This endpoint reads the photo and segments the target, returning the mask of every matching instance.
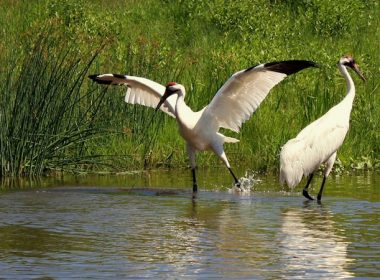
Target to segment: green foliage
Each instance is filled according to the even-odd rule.
[[[209,102],[218,89],[233,72],[264,62],[291,59],[305,59],[317,61],[322,68],[304,71],[284,81],[271,92],[251,119],[243,125],[240,136],[228,131],[222,132],[241,139],[241,143],[225,146],[231,163],[265,171],[277,168],[279,150],[286,141],[296,135],[303,127],[323,114],[342,99],[345,93],[345,85],[335,65],[342,54],[353,53],[369,81],[365,84],[356,79],[357,95],[352,113],[352,125],[344,145],[339,152],[339,168],[357,166],[365,159],[365,166],[376,168],[380,154],[380,138],[379,134],[380,112],[377,105],[380,99],[378,76],[380,55],[376,42],[380,42],[380,8],[377,0],[299,0],[272,0],[212,1],[190,0],[105,1],[67,0],[15,1],[7,0],[0,6],[0,32],[3,38],[0,44],[1,95],[5,101],[1,107],[2,128],[1,133],[2,174],[40,173],[47,169],[79,167],[104,170],[104,164],[122,169],[134,169],[153,166],[187,166],[187,156],[174,120],[162,114],[155,115],[149,108],[126,105],[123,101],[123,89],[118,87],[107,88],[84,81],[88,66],[91,73],[113,72],[146,77],[164,84],[172,80],[184,84],[188,92],[187,101],[192,108],[199,110]],[[206,165],[222,164],[212,155],[204,154],[198,157],[199,164]],[[91,57],[100,48],[104,48],[92,63]]]
[[[92,161],[85,152],[85,141],[99,132],[94,126],[94,122],[102,97],[91,96],[81,90],[82,84],[88,70],[99,51],[80,58],[74,54],[69,45],[64,44],[56,45],[57,41],[50,39],[47,32],[37,39],[31,52],[24,57],[20,65],[20,72],[14,66],[8,69],[1,84],[0,93],[3,101],[0,105],[0,146],[1,154],[0,175],[10,175],[17,176],[25,174],[41,174],[48,168],[63,168],[70,165],[88,163]],[[11,65],[18,64],[18,61],[10,61]]]
[[[88,40],[93,39],[98,36],[105,38],[117,36],[121,32],[117,21],[113,18],[111,13],[103,13],[100,15],[96,13],[92,10],[88,1],[80,0],[68,0],[64,1],[54,0],[49,0],[46,5],[46,17],[51,20],[55,19],[60,23],[68,39],[77,40]]]
[[[299,1],[287,0],[274,1],[282,8],[287,7],[294,17],[295,15],[295,20],[302,21],[306,30],[310,30],[316,35],[324,37],[336,36],[338,37],[347,36],[361,28],[365,27],[368,22],[368,18],[366,14],[376,3],[376,1],[370,0],[368,1],[348,0],[343,3],[335,0],[331,1],[321,0],[303,0]]]

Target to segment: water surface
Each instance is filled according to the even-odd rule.
[[[58,178],[26,182],[3,182],[3,190],[0,194],[0,270],[2,279],[61,279],[70,278],[103,279],[107,277],[120,278],[200,279],[211,278],[240,279],[372,279],[380,277],[380,176],[376,173],[345,174],[329,178],[322,203],[308,202],[300,195],[301,187],[293,191],[279,186],[276,177],[255,175],[246,177],[245,183],[252,191],[241,193],[229,190],[230,177],[219,170],[199,171],[200,185],[204,185],[195,201],[191,199],[189,170],[181,171],[158,171],[138,173],[126,176],[109,176]],[[320,177],[309,191],[313,196],[318,192]]]

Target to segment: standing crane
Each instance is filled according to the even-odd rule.
[[[346,81],[347,87],[347,93],[342,101],[330,109],[327,113],[304,128],[295,138],[288,141],[282,148],[280,155],[280,180],[281,184],[286,183],[289,187],[293,187],[299,184],[303,176],[308,177],[307,183],[303,190],[303,195],[310,200],[314,199],[308,194],[308,188],[311,182],[315,172],[324,162],[326,166],[323,173],[323,180],[316,200],[321,201],[323,189],[327,178],[331,171],[337,155],[337,151],[342,144],[348,131],[351,111],[355,95],[355,85],[346,67],[348,67],[354,70],[364,82],[365,79],[353,57],[349,55],[347,55],[340,58],[338,65],[340,71]]]
[[[235,143],[240,140],[225,136],[217,131],[222,127],[237,132],[244,121],[248,120],[273,87],[286,77],[308,67],[317,67],[314,62],[302,60],[291,60],[287,61],[275,62],[262,64],[234,73],[218,91],[210,103],[200,111],[194,112],[184,101],[186,93],[184,86],[171,81],[165,87],[151,80],[145,78],[126,75],[112,74],[91,75],[88,77],[100,84],[117,85],[123,85],[127,87],[125,98],[125,102],[132,104],[137,104],[160,109],[177,120],[180,134],[185,139],[192,172],[193,194],[197,192],[198,186],[196,178],[196,165],[195,156],[197,151],[211,150],[224,162],[233,178],[236,186],[240,188],[240,182],[232,170],[223,148],[223,143]]]

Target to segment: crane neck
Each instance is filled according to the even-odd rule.
[[[186,93],[184,88],[182,88],[177,94],[177,98],[175,108],[175,113],[177,120],[180,124],[185,124],[189,116],[193,111],[187,105],[185,102],[185,97]]]
[[[345,78],[347,87],[347,96],[351,96],[352,98],[353,99],[355,95],[355,86],[353,80],[348,71],[346,67],[343,65],[339,63],[338,66],[339,69],[343,77]]]

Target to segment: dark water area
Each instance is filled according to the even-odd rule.
[[[242,279],[380,279],[380,174],[375,172],[329,176],[322,204],[307,200],[301,196],[302,185],[293,190],[280,186],[276,176],[248,174],[243,179],[245,192],[239,192],[231,188],[232,180],[224,170],[199,170],[199,182],[202,187],[196,199],[191,198],[191,178],[188,170],[139,172],[128,175],[86,176],[41,179],[36,181],[3,181],[0,196],[0,279],[100,279],[111,278],[204,279],[209,278]],[[321,181],[318,176],[309,192],[316,196]]]

